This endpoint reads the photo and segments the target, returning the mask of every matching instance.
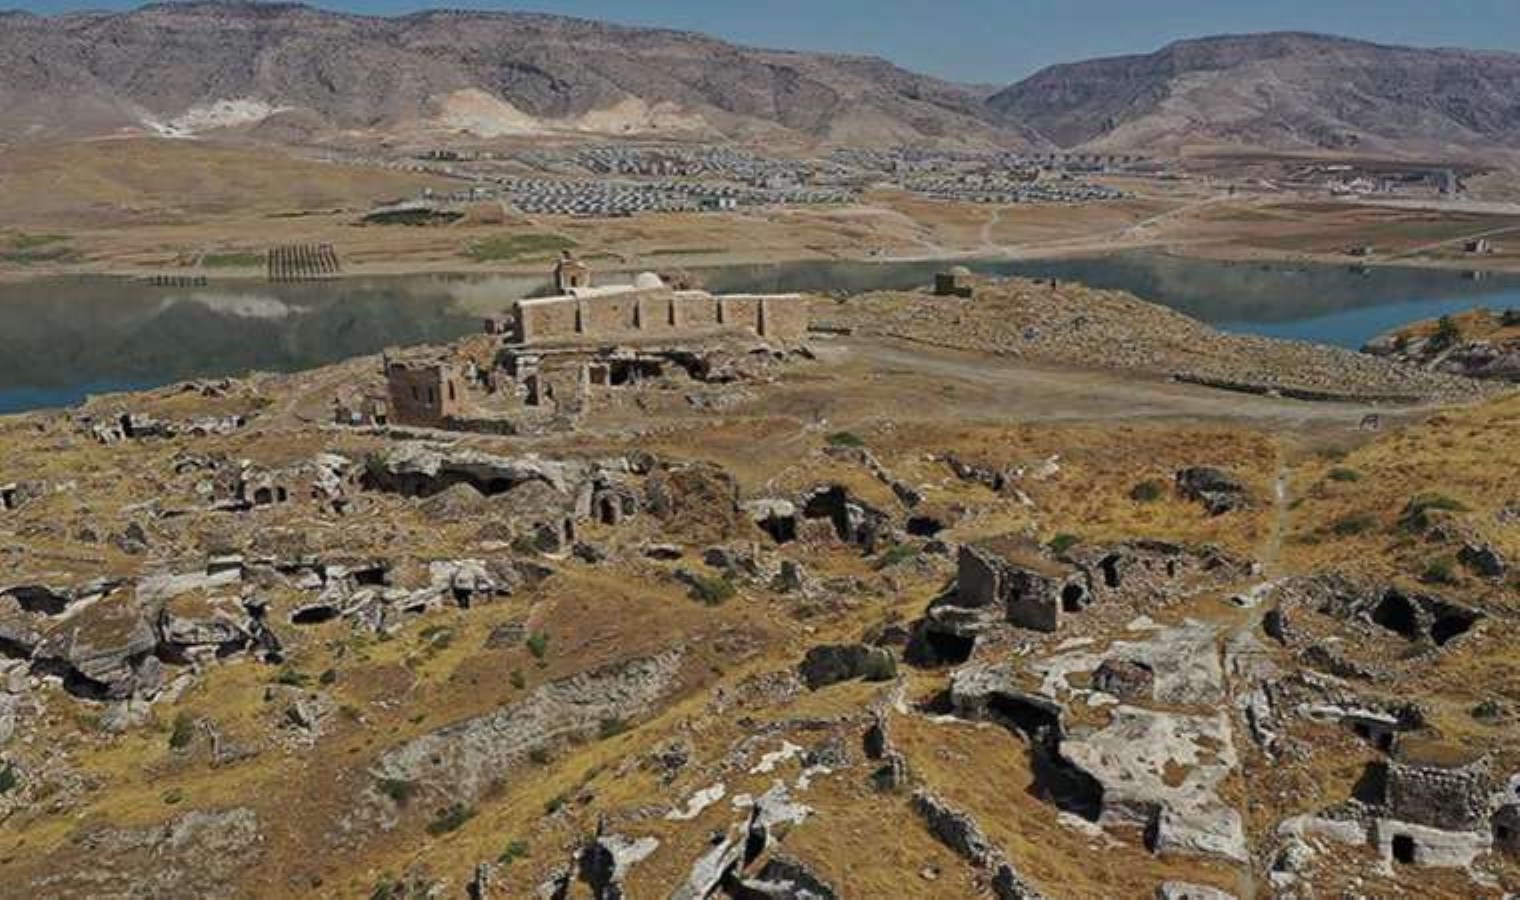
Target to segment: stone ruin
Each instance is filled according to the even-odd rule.
[[[1080,546],[1056,555],[1030,539],[1014,534],[965,543],[959,549],[955,590],[933,602],[916,635],[914,644],[922,657],[951,663],[965,660],[977,636],[988,630],[1009,626],[1047,633],[1060,631],[1065,621],[1097,603],[1118,602],[1166,604],[1210,588],[1222,587],[1250,575],[1251,566],[1210,547],[1193,547],[1161,541],[1137,540],[1111,545]]]
[[[385,358],[386,397],[382,400],[351,394],[335,400],[335,419],[339,424],[394,425],[501,434],[530,433],[572,425],[599,398],[623,388],[677,376],[708,384],[750,379],[803,344],[810,324],[806,299],[799,295],[720,295],[672,287],[654,273],[642,273],[630,284],[592,287],[589,267],[567,255],[554,268],[555,296],[518,300],[508,314],[485,320],[486,347],[473,340],[441,350],[412,352]]]
[[[933,292],[935,296],[948,297],[971,298],[974,293],[976,279],[970,270],[963,266],[958,265],[936,274]]]
[[[1268,635],[1296,652],[1315,668],[1343,677],[1378,679],[1465,640],[1486,619],[1485,612],[1433,594],[1409,591],[1397,586],[1369,584],[1332,573],[1287,579],[1274,585],[1271,593],[1276,602],[1262,622]],[[1341,636],[1341,640],[1325,641],[1327,631]]]
[[[1050,558],[1033,542],[1017,536],[1006,536],[961,546],[958,563],[957,594],[961,605],[976,608],[1000,606],[1010,624],[1039,631],[1052,632],[1059,630],[1063,616],[1078,612],[1092,601],[1084,575],[1074,566]]]

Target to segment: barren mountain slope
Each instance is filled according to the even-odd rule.
[[[150,6],[131,12],[40,17],[9,14],[0,33],[0,122],[23,133],[90,133],[125,127],[189,134],[224,127],[258,127],[282,137],[326,134],[338,129],[406,133],[427,126],[491,136],[548,131],[619,133],[769,134],[853,140],[903,140],[954,136],[1025,144],[1025,138],[987,123],[976,92],[869,59],[756,50],[689,33],[631,28],[543,15],[437,11],[396,18],[350,16],[292,4],[189,3]]]
[[[988,105],[1009,121],[1021,122],[1060,145],[1175,150],[1191,144],[1226,144],[1285,150],[1328,149],[1391,152],[1501,148],[1520,134],[1520,55],[1444,49],[1434,50],[1386,46],[1326,36],[1284,33],[1217,37],[1177,42],[1152,54],[1102,59],[1051,67],[989,98]]]

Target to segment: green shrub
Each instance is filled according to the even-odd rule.
[[[382,793],[393,801],[400,805],[406,804],[416,794],[416,785],[412,782],[400,779],[386,778],[380,781],[379,788]]]
[[[423,629],[418,636],[433,649],[440,650],[448,648],[452,643],[455,633],[453,628],[443,625],[433,625]]]
[[[690,592],[692,597],[707,606],[719,606],[736,595],[737,589],[731,580],[726,576],[705,576],[698,574],[692,576],[690,583]]]
[[[1361,473],[1349,468],[1341,467],[1330,469],[1327,476],[1332,481],[1346,483],[1352,483],[1359,482],[1362,477]]]
[[[531,748],[527,754],[529,761],[536,765],[542,766],[547,765],[552,761],[552,755],[549,748],[540,746]]]
[[[526,687],[526,680],[521,670],[514,669],[509,676],[509,681],[512,687],[520,690]]]
[[[1376,520],[1373,516],[1363,513],[1346,515],[1331,524],[1331,529],[1336,535],[1349,537],[1366,533],[1372,531],[1376,526]]]
[[[1047,546],[1050,551],[1055,554],[1061,554],[1066,552],[1081,542],[1081,540],[1078,536],[1067,533],[1060,533],[1053,537],[1049,542]]]
[[[426,831],[431,835],[437,836],[458,830],[476,814],[473,808],[460,803],[454,803],[440,810],[435,819],[426,826]]]
[[[629,727],[623,719],[615,717],[609,717],[601,720],[599,724],[598,732],[600,739],[607,739],[625,733]]]
[[[508,843],[497,859],[498,863],[504,866],[509,866],[517,860],[524,858],[528,855],[528,843],[520,839],[514,839]]]
[[[190,744],[194,737],[194,720],[188,713],[180,712],[175,717],[172,724],[168,742],[171,749],[178,750],[182,749]]]
[[[862,677],[865,681],[872,682],[889,681],[897,677],[896,658],[890,653],[867,655]]]
[[[1444,495],[1428,493],[1419,495],[1409,501],[1400,515],[1400,524],[1406,531],[1423,532],[1430,528],[1433,522],[1430,512],[1465,512],[1468,508],[1459,501]]]
[[[309,681],[309,677],[297,670],[287,666],[282,668],[276,675],[275,679],[277,683],[288,686],[303,687],[307,685]]]
[[[919,548],[909,544],[896,544],[888,549],[878,558],[875,568],[884,569],[915,559],[919,554]]]
[[[1134,502],[1147,503],[1156,502],[1164,496],[1166,489],[1166,483],[1158,479],[1148,479],[1134,485],[1129,495]]]
[[[525,639],[525,644],[530,653],[537,659],[541,660],[545,658],[548,650],[549,640],[547,633],[541,632],[533,632]]]
[[[1437,323],[1437,327],[1431,338],[1431,345],[1438,349],[1444,349],[1453,346],[1461,340],[1462,336],[1461,329],[1451,317],[1449,315],[1440,317]]]
[[[18,786],[20,780],[13,765],[7,763],[0,770],[0,795],[7,794]]]
[[[831,434],[826,438],[827,442],[830,446],[839,447],[859,448],[865,446],[865,442],[863,438],[851,432],[844,431]]]
[[[569,797],[562,793],[552,798],[545,803],[544,809],[545,815],[552,815],[565,807],[569,801]]]
[[[1449,585],[1458,583],[1456,561],[1448,557],[1442,557],[1429,562],[1421,576],[1423,581],[1434,584]]]
[[[167,805],[176,805],[183,801],[184,795],[182,790],[175,788],[164,792],[161,796],[161,801]]]

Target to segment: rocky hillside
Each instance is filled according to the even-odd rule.
[[[89,134],[129,128],[179,135],[234,128],[286,139],[326,135],[341,130],[398,135],[463,132],[483,137],[545,133],[767,135],[888,143],[950,137],[1025,145],[1031,140],[1016,127],[990,125],[976,91],[902,70],[880,60],[750,49],[696,34],[632,28],[544,15],[440,11],[390,18],[343,15],[294,4],[196,2],[153,5],[125,13],[93,13],[47,17],[11,13],[0,31],[0,123],[9,131],[31,134]]]
[[[1364,352],[1393,359],[1428,370],[1476,378],[1520,383],[1520,308],[1500,312],[1478,309],[1464,314],[1416,323],[1377,338],[1364,347]]]
[[[1154,53],[1053,66],[992,96],[987,104],[1006,120],[1028,126],[1060,145],[1173,151],[1189,145],[1228,145],[1289,150],[1327,149],[1378,152],[1422,152],[1493,149],[1513,143],[1520,130],[1520,55],[1395,47],[1309,34],[1283,33],[1205,38],[1176,42]]]
[[[6,897],[511,898],[1000,898],[1501,897],[1520,880],[1519,492],[1510,456],[1520,395],[1425,411],[1220,394],[1140,374],[1168,351],[1145,324],[1108,354],[1124,374],[1061,369],[1044,356],[1086,328],[1093,358],[1139,301],[1090,297],[1083,325],[1059,317],[1084,298],[1018,283],[980,287],[974,300],[878,295],[827,304],[881,310],[886,341],[863,330],[731,365],[726,342],[687,346],[692,363],[590,388],[578,412],[535,436],[333,425],[333,401],[386,383],[378,355],[296,374],[254,374],[93,398],[78,409],[0,417],[0,869]],[[936,349],[945,332],[926,330],[906,353],[915,309],[967,305],[961,350]],[[480,334],[424,355],[462,365],[504,349]],[[1368,409],[1387,418],[1381,432],[1361,427]],[[1041,348],[1014,364],[1014,340]]]
[[[448,134],[490,138],[549,134],[672,135],[717,138],[780,138],[848,145],[898,145],[925,141],[1024,148],[1077,147],[1167,153],[1198,145],[1420,154],[1492,153],[1514,145],[1520,129],[1520,55],[1392,47],[1308,34],[1228,36],[1181,41],[1154,53],[1054,66],[995,94],[913,73],[879,59],[749,48],[693,33],[620,26],[557,16],[469,11],[429,11],[394,18],[340,14],[296,4],[233,2],[155,4],[124,13],[85,13],[48,17],[6,12],[0,34],[0,125],[15,136],[68,137],[132,130],[174,136],[233,131],[284,142],[349,137],[426,141]]]

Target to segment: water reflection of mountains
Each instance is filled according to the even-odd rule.
[[[448,340],[477,328],[477,318],[457,312],[444,284],[370,279],[320,285],[261,285],[168,290],[114,279],[63,279],[0,286],[0,387],[125,383],[163,383],[212,374],[235,374],[253,370],[293,371],[372,352],[390,345]]]
[[[504,309],[513,298],[543,290],[541,277],[400,276],[350,279],[310,285],[216,284],[206,288],[166,289],[118,279],[69,278],[0,285],[0,408],[12,410],[74,401],[86,391],[149,386],[185,379],[260,370],[293,371],[373,352],[388,346],[449,340],[477,329],[480,312]],[[1297,266],[1195,261],[1153,254],[1131,253],[1100,258],[968,263],[983,273],[1058,279],[1131,292],[1211,322],[1246,331],[1281,332],[1281,323],[1306,322],[1295,336],[1356,346],[1402,303],[1472,299],[1472,304],[1511,305],[1520,302],[1520,278],[1501,276],[1473,282],[1457,272],[1378,267],[1361,275],[1348,266]],[[928,284],[944,263],[811,262],[737,267],[702,271],[707,288],[718,292],[783,291],[854,293],[882,289],[904,289]],[[1384,316],[1356,316],[1348,323],[1345,314],[1386,307]],[[1397,317],[1423,317],[1428,312],[1412,305]],[[602,273],[604,282],[627,280],[626,274]],[[1341,312],[1339,324],[1311,322]]]
[[[1418,300],[1438,300],[1472,297],[1476,306],[1488,295],[1520,292],[1520,277],[1496,276],[1473,280],[1461,272],[1395,267],[1374,267],[1360,272],[1350,266],[1266,264],[1205,261],[1145,253],[1127,253],[1098,258],[966,262],[967,267],[984,274],[1060,279],[1106,289],[1124,290],[1211,323],[1277,323],[1321,317],[1339,312]],[[708,286],[715,290],[797,291],[826,290],[848,293],[885,289],[904,289],[929,283],[944,263],[807,262],[766,267],[738,267],[706,273]]]

